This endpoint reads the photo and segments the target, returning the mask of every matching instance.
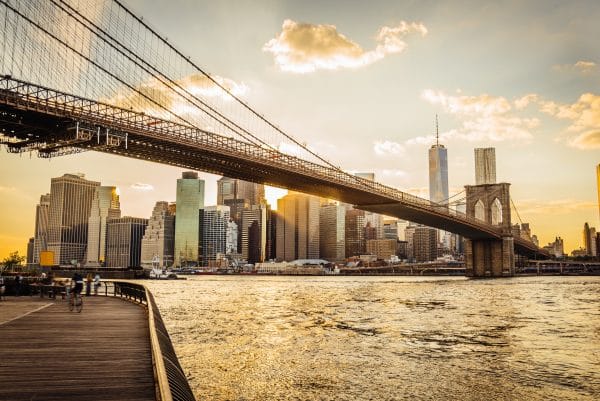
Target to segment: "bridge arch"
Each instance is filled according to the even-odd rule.
[[[486,220],[485,206],[481,199],[478,199],[474,207],[474,217],[479,220],[485,222]]]
[[[493,201],[491,205],[491,211],[490,209],[491,219],[491,224],[496,226],[502,224],[503,217],[502,210],[502,204],[498,198],[496,197]]]

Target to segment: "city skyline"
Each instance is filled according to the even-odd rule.
[[[292,2],[265,3],[264,8],[244,3],[235,8],[227,2],[216,4],[184,2],[175,6],[134,1],[126,2],[184,52],[216,74],[237,83],[244,99],[335,163],[350,171],[374,171],[379,181],[427,198],[427,149],[434,141],[431,127],[434,113],[440,114],[440,140],[449,150],[450,194],[457,192],[466,184],[473,184],[473,147],[496,147],[498,182],[511,182],[511,194],[524,221],[529,222],[543,245],[561,235],[568,252],[581,246],[581,223],[598,226],[595,178],[600,120],[600,99],[594,84],[600,75],[593,41],[599,6],[591,1],[545,8],[534,2],[522,6],[518,3],[456,6],[377,3],[375,7],[353,3],[344,8],[335,2],[297,5]],[[174,200],[172,184],[181,169],[89,152],[48,161],[0,152],[0,227],[0,257],[18,248],[23,255],[27,240],[34,232],[35,206],[40,196],[48,191],[48,179],[67,173],[83,172],[91,179],[121,188],[123,215],[150,217],[155,200]],[[217,175],[200,174],[207,183],[206,199],[215,199]],[[501,29],[508,15],[513,23],[512,29]],[[331,47],[318,47],[329,37]],[[315,35],[301,36],[308,31]]]

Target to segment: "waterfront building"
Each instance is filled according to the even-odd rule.
[[[438,256],[437,251],[437,231],[436,229],[424,226],[416,226],[412,235],[412,250],[414,259],[418,262],[434,261]]]
[[[37,266],[40,262],[40,251],[47,250],[48,242],[48,216],[50,201],[50,194],[40,195],[40,201],[36,208],[36,210],[34,240],[32,254],[32,263]]]
[[[230,206],[218,205],[214,206],[206,207],[203,212],[202,234],[202,241],[203,259],[204,265],[208,265],[212,261],[216,261],[218,254],[226,254],[229,246],[230,250],[232,246],[231,242],[233,239],[230,232],[229,245],[228,242],[228,229],[233,231],[233,226],[230,225]]]
[[[173,208],[169,207],[169,203],[164,201],[158,201],[156,203],[144,234],[141,245],[141,267],[150,268],[154,266],[165,268],[171,266],[174,260],[175,217]]]
[[[474,152],[475,156],[475,171],[476,185],[489,184],[496,184],[496,167],[495,148],[475,148]]]
[[[126,216],[118,218],[108,218],[106,226],[106,258],[105,263],[106,267],[117,267],[124,268],[141,266],[141,246],[143,237],[148,223],[148,219]]]
[[[321,258],[331,261],[341,261],[345,259],[345,219],[346,211],[345,207],[334,203],[328,203],[320,206],[319,223],[320,232],[319,235],[319,245]]]
[[[376,255],[377,259],[384,260],[391,260],[392,255],[396,255],[397,249],[397,240],[389,239],[377,239],[373,240],[366,240],[366,248],[367,254]]]
[[[553,255],[557,258],[562,258],[565,256],[564,253],[564,248],[563,239],[560,237],[555,237],[555,241],[545,246],[544,245],[544,249],[551,253]]]
[[[242,218],[243,210],[256,206],[266,204],[264,185],[233,178],[225,177],[221,177],[217,182],[217,205],[225,205],[230,207],[230,216],[241,230],[243,225]],[[243,254],[243,236],[239,234],[237,248],[236,252]]]
[[[398,240],[399,236],[398,229],[398,220],[394,219],[384,219],[383,232],[383,239],[389,239]]]
[[[27,244],[26,253],[27,251],[26,258],[26,263],[29,268],[33,265],[34,243],[34,237],[30,237]]]
[[[198,179],[198,173],[189,171],[182,173],[182,178],[177,180],[176,204],[175,240],[174,251],[174,266],[194,266],[198,265],[202,252],[200,248],[202,246],[201,231],[201,210],[204,206],[204,193],[205,185],[204,180]]]
[[[230,218],[226,227],[226,242],[225,249],[226,249],[225,253],[228,255],[234,255],[239,256],[237,251],[238,237],[238,227],[236,223]]]
[[[241,239],[242,247],[242,258],[251,263],[263,262],[267,257],[268,220],[269,209],[267,205],[253,205],[242,211]]]
[[[350,209],[346,211],[345,218],[345,257],[357,256],[365,253],[366,248],[365,241],[365,211],[356,209]]]
[[[83,174],[65,174],[62,176],[51,179],[50,203],[48,210],[48,250],[53,252],[55,265],[61,265],[84,264],[86,257],[86,250],[88,242],[88,226],[91,207],[96,188],[100,186],[99,182],[86,180]]]
[[[106,240],[106,223],[108,218],[116,218],[121,217],[119,198],[116,187],[112,186],[100,186],[95,189],[88,224],[87,262],[87,266],[99,266],[103,264],[105,260]]]
[[[596,237],[596,231],[594,227],[590,227],[587,221],[584,225],[583,234],[583,244],[584,244],[583,248],[586,252],[586,255],[591,256],[597,256]]]
[[[277,208],[278,214],[276,232],[277,232],[276,253],[277,260],[288,261],[299,259],[319,259],[319,208],[320,202],[318,197],[295,192],[291,192],[279,199]]]

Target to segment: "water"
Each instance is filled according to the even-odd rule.
[[[600,400],[600,277],[531,277],[489,280],[407,277],[300,277],[196,276],[184,281],[146,281],[154,294],[182,364],[198,400],[560,400]]]

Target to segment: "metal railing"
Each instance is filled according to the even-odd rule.
[[[147,307],[149,324],[152,358],[156,381],[156,391],[157,399],[161,401],[196,401],[184,372],[180,365],[176,354],[158,308],[150,291],[143,285],[129,282],[115,281],[102,281],[102,285],[98,293],[101,295],[118,297]]]

